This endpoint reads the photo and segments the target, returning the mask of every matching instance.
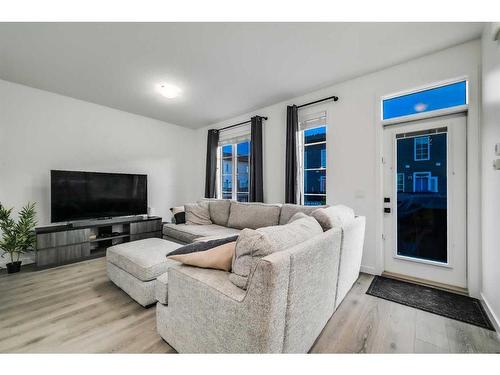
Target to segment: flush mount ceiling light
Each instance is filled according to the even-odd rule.
[[[174,85],[166,83],[162,83],[158,85],[158,90],[160,94],[167,98],[171,99],[175,98],[179,96],[181,92],[180,88]]]

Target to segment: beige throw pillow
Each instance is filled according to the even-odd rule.
[[[191,225],[207,225],[212,224],[209,211],[209,206],[208,202],[200,202],[196,203],[189,203],[184,205],[185,211],[185,216],[186,224]]]
[[[232,261],[235,251],[236,241],[221,245],[208,250],[186,254],[167,256],[167,258],[175,260],[187,265],[203,268],[218,269],[218,270],[231,271]]]

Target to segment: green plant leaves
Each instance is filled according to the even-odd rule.
[[[13,220],[11,216],[13,208],[7,209],[0,202],[0,229],[2,236],[0,239],[0,250],[10,255],[11,261],[14,261],[14,254],[16,255],[18,260],[21,253],[25,252],[34,248],[36,243],[36,236],[34,230],[37,223],[36,220],[36,216],[35,203],[29,203],[21,209],[17,223]]]

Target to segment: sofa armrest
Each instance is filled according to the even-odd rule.
[[[366,218],[363,216],[359,216],[343,227],[339,271],[335,309],[338,307],[358,278],[359,276],[363,252]]]

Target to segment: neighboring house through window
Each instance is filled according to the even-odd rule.
[[[404,192],[405,184],[404,180],[405,174],[403,173],[397,173],[397,191],[400,192]]]
[[[415,193],[420,192],[437,192],[437,177],[432,177],[431,172],[413,172],[413,189]]]
[[[430,139],[429,135],[424,137],[418,137],[414,138],[414,160],[417,161],[426,161],[430,159]]]

